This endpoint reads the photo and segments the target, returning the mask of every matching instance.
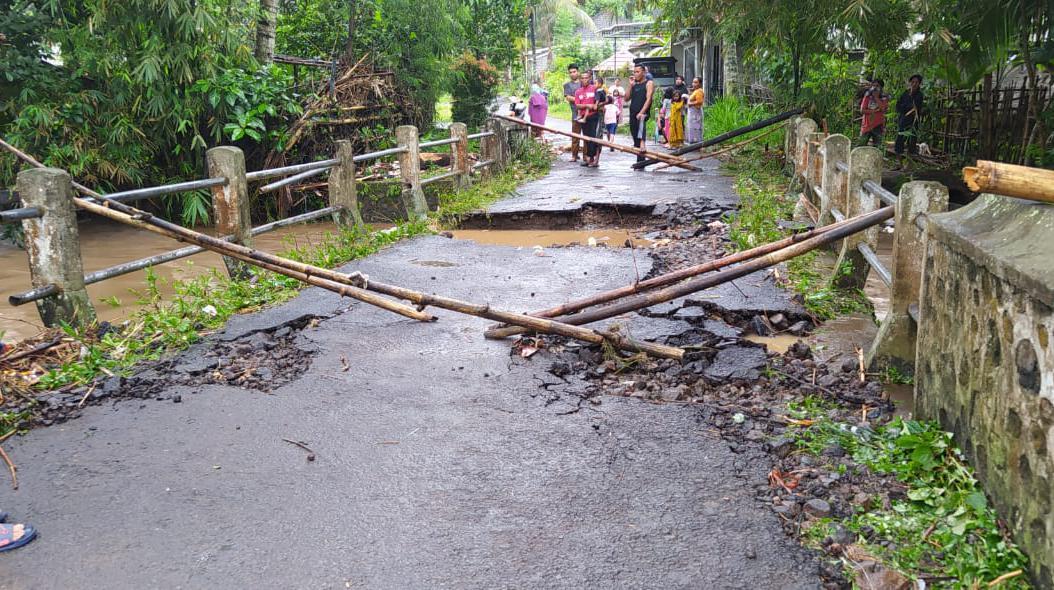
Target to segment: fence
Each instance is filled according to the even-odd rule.
[[[851,149],[851,140],[843,135],[818,132],[816,122],[810,119],[797,117],[787,123],[786,143],[787,165],[803,186],[802,204],[820,226],[876,211],[883,205],[894,207],[894,231],[892,268],[886,268],[876,254],[879,227],[846,237],[837,247],[838,259],[831,281],[840,287],[862,289],[872,268],[890,290],[890,310],[880,327],[879,334],[866,356],[866,362],[873,370],[891,366],[912,375],[914,369],[916,330],[919,314],[918,304],[927,239],[926,214],[946,211],[948,206],[948,188],[937,182],[907,182],[896,195],[882,187],[883,153],[875,147],[859,147]]]
[[[246,172],[244,154],[238,147],[221,146],[208,150],[206,155],[209,178],[113,193],[105,196],[121,203],[210,188],[218,235],[224,240],[250,246],[253,237],[284,227],[329,217],[341,227],[363,226],[357,195],[356,165],[389,157],[398,158],[402,206],[408,220],[424,220],[430,211],[422,188],[436,182],[449,182],[456,191],[470,187],[473,174],[489,174],[505,167],[511,155],[509,128],[493,118],[482,133],[469,134],[465,123],[452,123],[449,138],[420,143],[418,129],[409,125],[396,128],[397,147],[355,155],[348,140],[337,140],[333,159]],[[16,306],[36,301],[44,325],[51,327],[64,323],[87,326],[95,317],[85,286],[204,251],[202,246],[190,246],[84,274],[74,201],[74,184],[68,173],[55,169],[36,169],[19,172],[16,189],[24,206],[0,212],[0,223],[21,222],[25,232],[33,289],[9,296],[9,303]],[[328,206],[256,227],[251,225],[249,183],[272,180],[257,189],[264,194],[328,173]],[[423,178],[419,156],[422,149],[451,145],[451,165],[445,172]],[[228,257],[223,260],[231,277],[243,277],[246,271],[245,263]],[[480,139],[480,151],[476,163],[471,163],[468,142]],[[18,154],[14,147],[0,141],[0,145]]]

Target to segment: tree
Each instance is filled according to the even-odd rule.
[[[257,21],[256,39],[254,55],[257,61],[262,65],[269,65],[273,61],[275,42],[278,0],[260,0],[259,14]]]

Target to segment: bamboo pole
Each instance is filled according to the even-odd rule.
[[[700,143],[686,145],[671,152],[671,155],[678,156],[722,143],[728,140],[778,123],[804,112],[803,108],[796,108],[767,119],[728,132]],[[635,163],[632,167],[636,169],[641,169],[659,162],[655,160],[644,160],[646,161]]]
[[[612,305],[568,316],[562,319],[569,325],[582,325],[617,316],[662,303],[722,284],[791,259],[882,222],[894,216],[894,207],[886,207],[867,214],[853,218],[843,225],[793,245],[766,254],[729,269],[687,280],[672,286],[626,298]]]
[[[684,160],[687,162],[693,162],[715,157],[734,150],[738,149],[756,141],[769,135],[780,129],[779,127],[773,127],[754,137],[738,143],[718,151],[707,153],[691,158]],[[657,167],[652,171],[660,171],[673,166],[670,164],[664,164]]]
[[[620,151],[650,158],[692,171],[700,171],[698,167],[687,164],[685,159],[678,157],[619,144],[577,133],[564,131],[525,121],[521,119],[498,114],[493,114],[492,116],[525,126],[594,143]]]
[[[851,223],[851,218],[830,225],[793,235],[774,242],[700,264],[691,266],[629,285],[621,287],[542,310],[530,312],[530,316],[549,318],[556,318],[646,291],[670,285],[686,279],[758,257],[804,241]],[[524,332],[519,327],[495,326],[485,332],[486,338],[499,339],[515,335]]]
[[[1048,203],[1054,203],[1054,171],[990,161],[978,160],[976,167],[963,167],[964,179],[968,187],[975,192],[985,192],[1015,197]]]

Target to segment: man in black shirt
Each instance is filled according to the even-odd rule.
[[[646,79],[646,70],[642,65],[634,66],[633,76],[628,91],[630,104],[629,111],[630,132],[633,138],[634,148],[645,148],[646,127],[651,108],[655,85],[653,81]],[[645,160],[644,156],[637,154],[637,163]]]
[[[919,126],[924,105],[924,98],[921,90],[922,76],[916,73],[910,77],[907,90],[901,95],[896,104],[895,109],[898,116],[898,132],[895,142],[894,150],[898,159],[898,168],[905,165],[905,147],[911,155],[917,154],[917,145]]]

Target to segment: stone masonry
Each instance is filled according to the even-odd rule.
[[[977,475],[1000,514],[1005,515],[1016,540],[1031,557],[1033,583],[1040,589],[1054,588],[1054,350],[1054,206],[986,194],[970,205],[954,212],[931,215],[920,306],[916,368],[916,411],[921,418],[936,419],[951,432],[977,469]]]

